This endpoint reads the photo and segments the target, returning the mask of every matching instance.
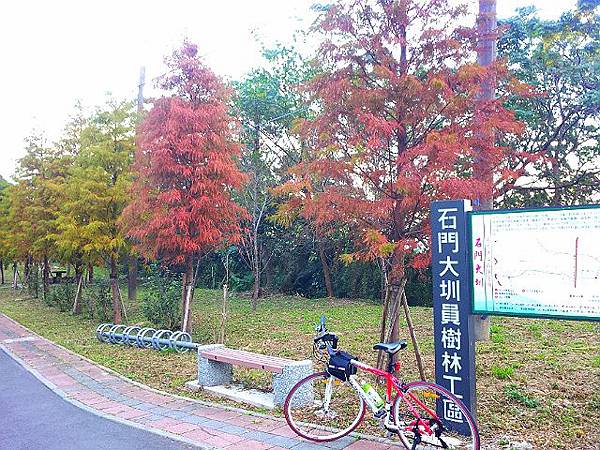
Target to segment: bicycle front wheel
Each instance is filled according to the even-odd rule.
[[[412,450],[421,449],[435,449],[439,448],[457,450],[480,450],[479,435],[475,421],[466,407],[456,396],[446,389],[436,384],[424,382],[414,382],[406,385],[402,393],[397,396],[393,408],[393,416],[399,431],[400,438],[405,447]]]
[[[353,431],[361,422],[365,413],[365,403],[348,382],[343,382],[333,377],[326,372],[319,372],[311,375],[298,382],[291,390],[284,404],[284,412],[286,420],[291,429],[300,436],[306,439],[319,442],[331,441],[342,437]]]

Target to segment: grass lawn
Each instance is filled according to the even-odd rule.
[[[600,440],[598,430],[600,419],[600,327],[599,323],[493,317],[491,342],[477,343],[477,367],[478,421],[484,442],[501,444],[510,440],[526,440],[541,449],[596,449]],[[304,359],[310,356],[314,325],[322,313],[326,315],[329,329],[340,335],[340,346],[370,363],[374,363],[375,353],[370,349],[377,339],[381,305],[368,301],[313,299],[291,296],[275,296],[262,300],[256,313],[252,313],[247,298],[232,294],[227,322],[227,346],[296,359]],[[95,338],[96,322],[61,312],[6,286],[0,289],[0,311],[42,335],[130,378],[170,392],[225,402],[202,394],[189,394],[181,386],[196,375],[196,356],[192,354],[175,354],[100,344]],[[217,334],[220,318],[220,291],[200,290],[195,293],[193,321],[195,343],[213,343]],[[429,379],[433,379],[433,355],[432,312],[430,308],[411,307]],[[239,369],[235,371],[236,380],[249,386],[269,389],[270,374],[259,371]],[[411,345],[401,356],[405,378],[410,380],[418,378]],[[143,322],[136,304],[127,304],[127,310],[132,323]]]

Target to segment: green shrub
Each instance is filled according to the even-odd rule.
[[[173,276],[165,275],[154,275],[148,285],[148,289],[142,294],[141,301],[141,308],[145,317],[157,327],[172,330],[179,327],[181,322],[181,312],[180,308],[181,296],[181,284],[176,281]]]
[[[82,293],[82,300],[84,308],[84,315],[89,318],[94,318],[102,322],[110,322],[112,319],[112,296],[109,281],[100,279],[85,287]]]
[[[236,291],[247,291],[252,289],[254,281],[254,275],[251,272],[247,273],[238,275],[234,273],[230,273],[230,278],[229,283],[231,290]]]
[[[34,298],[38,298],[39,294],[40,282],[39,270],[37,265],[32,265],[26,281],[28,295]],[[46,303],[48,303],[48,299],[46,299]]]
[[[75,296],[76,290],[76,286],[71,283],[60,283],[62,284],[53,285],[49,286],[49,290],[47,298],[45,300],[48,305],[58,307],[62,311],[69,311],[72,309],[73,303]]]

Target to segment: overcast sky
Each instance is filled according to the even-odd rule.
[[[144,64],[149,81],[163,72],[162,59],[187,37],[198,45],[208,64],[219,74],[230,79],[238,78],[261,62],[255,34],[268,44],[278,41],[289,42],[294,30],[306,25],[310,18],[309,6],[316,0],[172,0],[166,1],[144,0],[2,0],[0,7],[0,47],[2,59],[0,70],[0,176],[11,178],[16,162],[24,153],[23,139],[33,129],[43,130],[51,142],[58,137],[78,98],[87,107],[102,104],[107,91],[119,98],[135,98],[140,67]],[[498,16],[509,17],[516,7],[532,4],[536,5],[544,17],[558,17],[560,12],[573,6],[576,0],[498,0]]]

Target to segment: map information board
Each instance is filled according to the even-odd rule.
[[[588,320],[600,320],[600,207],[573,207],[575,208],[513,211],[490,211],[474,212],[470,214],[473,313],[545,317],[557,317]]]

